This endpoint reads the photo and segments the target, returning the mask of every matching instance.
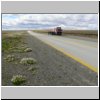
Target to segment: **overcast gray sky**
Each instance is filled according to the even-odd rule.
[[[26,29],[30,30],[28,29],[48,29],[53,28],[59,26],[60,26],[64,29],[82,29],[97,30],[98,28],[98,14],[2,14],[2,29],[5,30],[11,30],[24,29],[28,30]]]

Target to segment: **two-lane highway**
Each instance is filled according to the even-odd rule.
[[[82,64],[92,70],[96,72],[98,72],[98,43],[96,42],[84,40],[71,38],[66,37],[62,36],[55,36],[44,34],[37,33],[30,31],[28,31],[29,34],[37,38],[51,46],[63,53],[68,56]]]

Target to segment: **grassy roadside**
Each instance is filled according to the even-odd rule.
[[[89,37],[93,38],[97,38],[98,36],[98,31],[96,30],[64,30],[63,33],[64,35],[68,35],[79,36]]]
[[[9,52],[7,53],[11,52],[16,49],[16,46],[17,48],[20,44],[21,42],[22,44],[22,37],[18,35],[16,35],[8,36],[10,35],[6,33],[5,35],[3,32],[2,37],[2,52]]]
[[[27,34],[23,31],[9,31],[7,32],[2,32],[2,59],[3,63],[4,63],[6,64],[2,66],[2,73],[3,73],[2,77],[3,81],[3,85],[9,84],[12,85],[22,85],[26,83],[27,80],[28,82],[28,79],[26,77],[25,72],[26,71],[31,72],[31,73],[32,75],[35,68],[34,66],[31,66],[36,63],[36,59],[35,59],[31,57],[26,57],[26,55],[30,53],[31,51],[32,53],[32,49],[28,47],[27,43],[25,43],[26,35]],[[25,68],[27,69],[24,69],[23,73],[21,72],[19,72],[23,70],[23,66]],[[33,71],[30,70],[28,71],[29,67],[31,69],[32,67],[33,69],[31,70]]]

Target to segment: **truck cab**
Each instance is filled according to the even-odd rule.
[[[62,31],[61,27],[57,27],[56,30],[57,35],[62,35]]]

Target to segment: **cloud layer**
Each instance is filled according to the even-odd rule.
[[[98,15],[96,14],[2,14],[2,29],[5,30],[11,30],[26,29],[26,30],[29,29],[27,30],[32,29],[46,29],[55,27],[60,26],[65,29],[82,29],[97,30],[98,28]]]

